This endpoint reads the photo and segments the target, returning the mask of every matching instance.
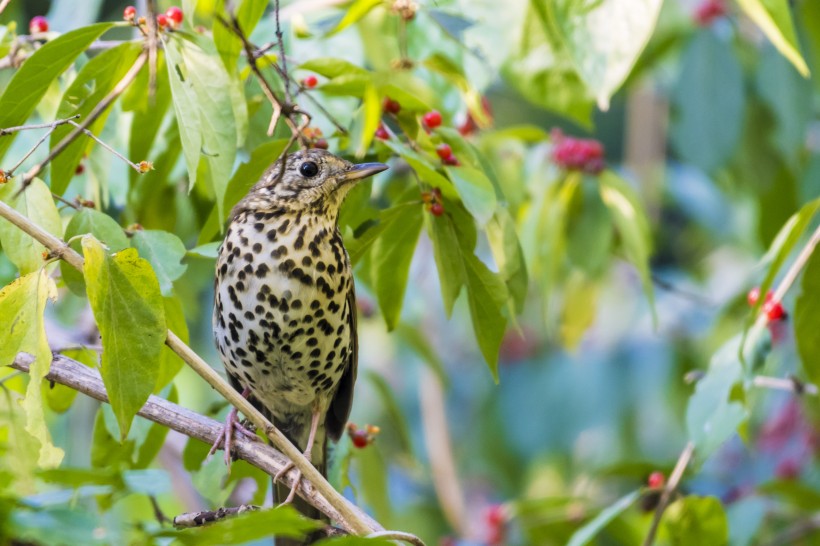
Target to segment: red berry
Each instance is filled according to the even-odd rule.
[[[84,164],[83,163],[79,163],[76,168],[75,171],[75,175],[82,175],[85,170]]]
[[[390,136],[387,130],[384,126],[381,123],[375,132],[375,137],[378,139],[383,140],[387,140],[391,137]]]
[[[401,109],[401,106],[399,102],[392,99],[386,96],[383,102],[383,111],[387,113],[394,114],[394,115],[399,113]]]
[[[315,88],[318,84],[318,78],[314,75],[310,75],[303,79],[303,85],[307,88]]]
[[[159,29],[163,29],[167,28],[169,24],[169,20],[167,16],[164,14],[159,14],[156,19],[157,24],[159,28]]]
[[[422,120],[425,126],[430,129],[434,129],[442,124],[442,117],[439,111],[433,110],[423,115]]]
[[[35,34],[48,32],[49,26],[48,22],[46,18],[42,16],[35,16],[30,20],[29,29],[31,34]]]
[[[786,312],[780,302],[772,300],[767,300],[762,307],[767,316],[768,320],[774,322],[782,319],[786,316]]]
[[[357,448],[362,448],[366,447],[369,443],[369,438],[366,430],[362,429],[356,429],[349,432],[353,445]]]
[[[169,20],[173,28],[178,28],[181,24],[184,18],[183,11],[179,7],[175,6],[170,6],[166,11],[165,15]]]
[[[439,202],[435,202],[430,205],[430,213],[437,217],[441,217],[444,213],[444,209],[443,205]]]
[[[447,165],[452,166],[460,166],[461,164],[459,160],[454,156],[451,156],[447,158],[442,161]]]
[[[127,6],[124,10],[123,14],[123,18],[127,21],[132,21],[135,19],[136,15],[136,8],[133,6]]]
[[[329,146],[328,147],[328,142],[324,139],[319,139],[314,142],[313,147],[316,148],[323,149],[327,150]]]
[[[665,475],[659,471],[655,471],[650,474],[648,478],[647,483],[649,487],[654,489],[658,489],[664,486],[665,482]]]
[[[453,155],[452,149],[447,143],[442,143],[436,147],[436,152],[439,157],[444,160],[450,159]]]
[[[704,0],[697,8],[693,17],[699,26],[707,26],[713,22],[714,20],[723,16],[727,13],[727,9],[724,0]]]

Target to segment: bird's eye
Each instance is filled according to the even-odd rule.
[[[308,161],[301,164],[299,168],[299,171],[304,177],[309,178],[313,177],[317,175],[319,171],[319,167],[316,163],[311,161]]]

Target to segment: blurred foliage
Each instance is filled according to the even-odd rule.
[[[379,425],[361,450],[346,437],[334,448],[331,481],[387,527],[416,533],[430,544],[640,544],[648,534],[661,493],[645,481],[654,470],[668,475],[685,445],[694,444],[694,457],[657,530],[658,544],[810,544],[817,540],[820,480],[817,466],[820,296],[818,253],[810,256],[820,203],[820,3],[813,0],[533,0],[353,1],[324,3],[292,0],[280,10],[286,59],[272,46],[257,61],[278,95],[288,93],[313,117],[306,138],[356,161],[387,161],[392,169],[350,191],[339,222],[357,279],[361,349],[354,421]],[[197,530],[173,531],[160,515],[265,501],[270,479],[240,460],[228,476],[220,457],[204,460],[208,447],[133,416],[152,392],[219,419],[228,409],[163,343],[167,326],[215,365],[210,323],[214,258],[230,210],[289,143],[290,132],[282,123],[269,135],[272,107],[249,67],[240,41],[219,20],[229,5],[254,45],[276,44],[276,13],[268,0],[184,0],[182,27],[163,31],[154,73],[147,66],[88,130],[135,165],[84,136],[70,143],[22,193],[22,177],[74,130],[71,125],[5,134],[0,138],[1,199],[85,256],[84,272],[54,261],[40,244],[3,219],[0,227],[0,365],[8,365],[21,350],[35,357],[30,376],[0,367],[0,538],[35,544],[212,544],[260,541],[273,534],[302,536],[314,527],[288,510],[254,512]],[[133,67],[144,43],[139,29],[121,20],[124,3],[111,0],[9,2],[0,17],[0,128],[90,114]],[[101,370],[113,405],[102,405],[43,381],[53,350]],[[760,388],[760,377],[793,377],[792,392]],[[45,14],[51,27],[44,35],[28,36],[28,20]],[[765,297],[785,278],[796,283],[780,302]],[[787,317],[761,320],[778,304]],[[745,294],[755,286],[762,295],[748,307]],[[329,543],[380,543],[350,537]]]

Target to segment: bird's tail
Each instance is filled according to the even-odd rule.
[[[329,523],[329,519],[324,514],[304,500],[297,493],[291,505],[301,514],[305,517]],[[327,477],[327,436],[322,438],[321,449],[314,449],[312,455],[312,463],[320,472],[323,476]],[[315,533],[302,540],[281,537],[276,539],[275,546],[303,546],[311,544],[316,540],[326,537],[320,533]],[[274,502],[274,507],[285,501],[291,490],[290,486],[280,483],[273,482]]]

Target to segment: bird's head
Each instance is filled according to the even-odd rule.
[[[360,180],[386,170],[388,165],[377,163],[354,164],[322,149],[311,149],[294,152],[285,157],[283,165],[281,160],[272,165],[236,208],[244,210],[256,210],[285,209],[295,211],[311,211],[318,214],[335,218],[344,199],[350,189]]]

